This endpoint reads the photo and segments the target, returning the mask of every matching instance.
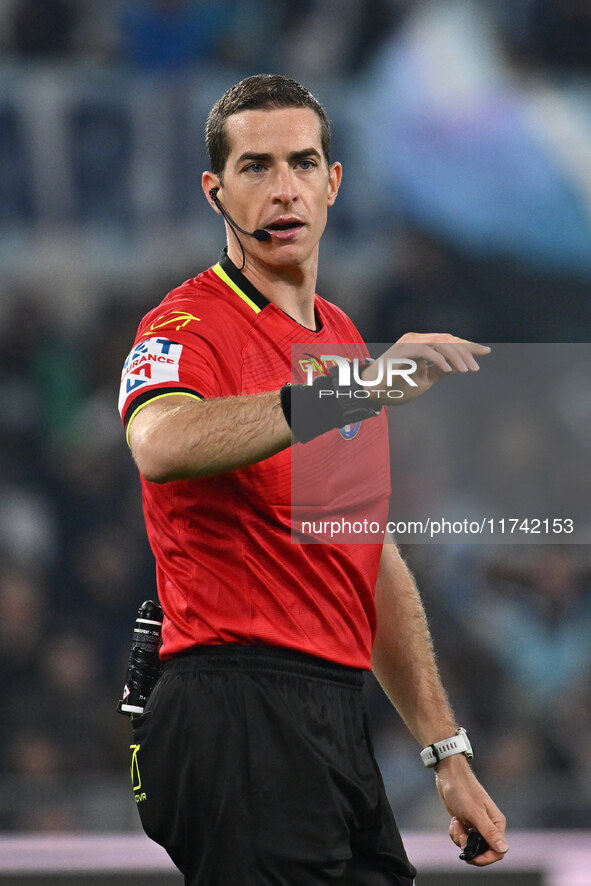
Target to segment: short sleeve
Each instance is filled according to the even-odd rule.
[[[219,380],[214,369],[215,363],[210,344],[198,335],[186,333],[176,334],[174,339],[161,335],[147,336],[139,334],[135,344],[125,362],[122,371],[118,406],[123,424],[126,429],[134,414],[146,403],[156,398],[174,394],[184,394],[202,399],[220,396]]]

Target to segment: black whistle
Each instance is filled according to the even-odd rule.
[[[469,833],[466,845],[463,851],[460,853],[459,858],[464,861],[471,861],[488,850],[489,846],[485,839],[479,832],[474,830]]]

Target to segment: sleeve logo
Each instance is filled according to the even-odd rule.
[[[157,317],[143,335],[150,335],[157,330],[167,327],[174,327],[175,331],[179,331],[193,321],[200,323],[201,319],[186,311],[173,311],[168,315],[164,314]]]
[[[164,338],[151,338],[143,342],[136,344],[127,358],[124,365],[121,380],[119,400],[119,409],[121,413],[129,395],[148,385],[152,386],[164,383],[179,382],[179,365],[183,346]]]

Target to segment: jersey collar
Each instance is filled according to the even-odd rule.
[[[213,268],[214,273],[221,279],[248,305],[257,313],[258,313],[271,303],[242,273],[234,264],[229,257],[225,247],[218,263]]]
[[[271,303],[242,273],[234,264],[227,254],[227,247],[224,248],[219,261],[211,270],[224,282],[258,315],[265,307]],[[312,330],[315,334],[323,330],[323,324],[318,315],[318,311],[315,309],[318,329]],[[285,316],[289,317],[285,312],[281,311]],[[298,323],[290,317],[293,323]]]

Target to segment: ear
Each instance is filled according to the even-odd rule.
[[[210,193],[211,189],[220,189],[221,184],[218,176],[211,172],[207,171],[202,174],[202,186],[206,199],[217,214],[220,214],[218,209],[215,204]]]
[[[329,168],[328,197],[328,206],[332,206],[336,199],[341,182],[342,176],[342,165],[338,162],[334,162]]]

